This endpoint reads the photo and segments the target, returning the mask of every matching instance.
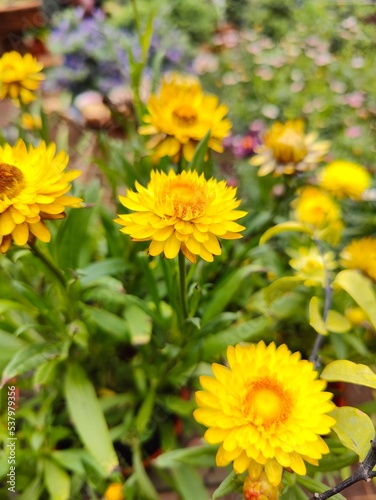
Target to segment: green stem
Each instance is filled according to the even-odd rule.
[[[188,318],[187,298],[186,287],[186,273],[185,258],[184,254],[180,251],[178,256],[179,262],[179,267],[180,289],[180,293],[181,299],[182,309],[184,320]]]
[[[46,255],[38,249],[38,247],[32,244],[30,244],[30,248],[33,254],[38,257],[51,272],[58,280],[65,290],[67,284],[65,278],[63,274]]]
[[[135,0],[131,0],[132,7],[134,16],[136,30],[139,38],[140,43],[142,38],[141,25],[138,10],[137,5],[137,1]]]

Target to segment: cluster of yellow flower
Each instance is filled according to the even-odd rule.
[[[198,408],[194,414],[196,420],[208,427],[205,437],[209,443],[220,444],[216,463],[222,467],[232,462],[237,474],[247,473],[244,493],[246,498],[255,498],[254,494],[268,489],[269,498],[277,498],[284,468],[304,475],[306,471],[305,461],[314,465],[329,450],[321,435],[327,434],[336,421],[328,414],[334,407],[330,393],[325,391],[325,382],[318,379],[313,364],[300,359],[299,353],[292,354],[284,344],[278,347],[261,342],[256,345],[229,347],[227,351],[228,367],[213,364],[213,377],[201,376],[202,391],[196,393]],[[212,178],[207,180],[195,170],[187,170],[177,173],[171,168],[168,173],[156,170],[151,172],[151,178],[146,188],[136,182],[136,191],[129,190],[119,201],[132,213],[122,214],[115,220],[134,241],[150,241],[149,254],[155,256],[163,253],[166,258],[173,259],[181,252],[193,264],[198,256],[209,262],[222,251],[218,239],[238,239],[245,227],[235,222],[247,213],[237,209],[241,203],[236,198],[236,189]],[[44,220],[62,218],[66,207],[79,207],[82,200],[66,194],[71,187],[70,182],[79,175],[78,171],[65,171],[68,161],[65,152],[55,155],[55,145],[28,146],[20,139],[13,148],[9,145],[0,148],[0,249],[4,254],[13,243],[23,245],[35,238],[48,242],[51,236]],[[157,158],[168,156],[174,161],[191,160],[198,144],[210,130],[208,148],[218,152],[223,151],[223,140],[229,133],[231,122],[225,118],[227,107],[218,103],[216,96],[205,95],[197,79],[173,75],[163,81],[159,95],[152,95],[148,103],[148,114],[139,133],[153,136],[148,143]],[[370,184],[370,176],[362,166],[336,160],[318,172],[318,186],[303,187],[293,205],[296,220],[319,230],[336,227],[339,232],[342,226],[340,208],[331,197],[359,199]],[[316,134],[305,135],[302,121],[290,121],[284,125],[276,122],[265,135],[264,142],[251,161],[252,165],[260,166],[259,175],[289,175],[313,170],[328,151],[329,142],[316,142]],[[12,52],[0,58],[0,100],[9,97],[22,105],[31,102],[43,78],[41,64],[29,55],[23,56]],[[376,280],[376,241],[370,238],[349,245],[342,254],[345,265],[363,270]],[[304,265],[307,270],[313,258],[313,273],[307,271],[307,279],[322,280],[318,256],[307,251]],[[372,255],[372,264],[365,265],[364,254]],[[302,266],[294,254],[291,266]]]

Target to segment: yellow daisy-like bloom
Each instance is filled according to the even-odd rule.
[[[309,186],[300,190],[298,198],[292,202],[292,206],[295,210],[296,219],[315,228],[321,229],[331,224],[336,223],[341,220],[341,212],[340,208],[330,196],[318,188]]]
[[[286,252],[293,258],[288,262],[292,268],[296,270],[296,276],[304,280],[304,286],[316,286],[326,286],[326,273],[329,272],[337,267],[337,263],[335,261],[335,257],[333,252],[326,252],[322,256],[317,247],[301,247],[297,250],[291,249]]]
[[[82,199],[65,195],[71,188],[70,181],[81,175],[79,171],[64,172],[68,162],[68,155],[63,151],[55,156],[56,147],[53,143],[47,146],[43,141],[38,147],[29,146],[28,149],[23,141],[19,140],[14,147],[7,145],[0,147],[0,250],[4,254],[13,242],[20,246],[36,238],[46,242],[50,241],[50,233],[43,221],[49,219],[60,219],[65,217],[65,207],[78,207]]]
[[[223,139],[228,136],[231,128],[231,123],[228,119],[224,118],[228,111],[226,106],[218,103],[218,99],[215,95],[204,94],[199,82],[191,77],[186,78],[175,74],[171,77],[163,80],[159,95],[152,94],[147,105],[149,114],[144,117],[146,125],[139,128],[140,134],[153,136],[147,144],[147,148],[155,150],[155,155],[159,158],[168,156],[178,161],[183,155],[187,161],[191,161],[197,145],[205,136],[210,129],[208,148],[218,152],[223,152]]]
[[[221,249],[218,238],[231,239],[241,238],[239,232],[246,229],[234,221],[248,214],[247,212],[236,210],[240,203],[236,198],[236,189],[226,185],[225,181],[218,181],[213,178],[207,181],[201,173],[200,177],[196,171],[183,171],[180,175],[171,170],[167,173],[152,170],[151,179],[146,188],[136,183],[137,192],[129,191],[126,197],[119,196],[122,205],[136,213],[121,215],[115,221],[124,226],[121,231],[132,236],[133,241],[151,241],[149,248],[149,255],[156,256],[163,252],[165,257],[172,259],[181,251],[192,262],[196,262],[197,255],[209,262],[213,261],[213,255],[221,255]]]
[[[309,171],[315,168],[329,150],[330,143],[327,141],[322,141],[316,142],[317,137],[316,133],[305,134],[304,125],[303,120],[290,120],[285,123],[275,122],[271,127],[264,135],[262,144],[255,148],[256,155],[251,158],[250,163],[251,165],[260,167],[258,171],[258,176],[265,176],[272,173],[275,177],[285,174],[290,175],[301,172]]]
[[[4,99],[8,97],[16,101],[24,104],[28,104],[36,99],[35,92],[39,87],[41,82],[46,77],[41,73],[43,66],[35,57],[30,54],[26,54],[23,56],[19,53],[15,51],[11,51],[3,54],[0,60],[0,100]]]
[[[42,128],[42,122],[41,117],[37,115],[33,115],[29,113],[23,113],[21,116],[21,125],[23,129],[28,130],[38,130]]]
[[[323,391],[326,386],[325,380],[317,380],[317,374],[312,363],[301,359],[299,353],[292,354],[284,344],[276,348],[274,342],[267,347],[263,341],[257,344],[229,346],[227,350],[228,367],[217,364],[212,365],[214,376],[200,376],[200,383],[205,390],[196,392],[196,400],[199,407],[194,413],[195,420],[208,427],[204,437],[209,444],[221,443],[216,456],[217,466],[225,466],[232,462],[235,472],[239,474],[247,471],[253,481],[259,479],[264,471],[269,482],[276,487],[281,483],[283,468],[288,468],[301,475],[306,473],[305,461],[317,465],[319,459],[330,450],[320,435],[329,433],[336,420],[326,414],[334,409],[334,405],[330,400],[333,394]]]
[[[104,500],[125,500],[125,497],[123,491],[123,485],[119,483],[111,483],[107,488],[104,494]]]
[[[334,196],[340,199],[347,197],[356,200],[360,200],[365,190],[369,188],[371,184],[371,176],[364,167],[355,163],[341,160],[337,160],[330,163],[324,168],[321,171],[319,175],[319,185]]]
[[[365,274],[376,282],[376,238],[370,237],[366,237],[361,239],[352,241],[349,245],[345,247],[341,253],[341,263],[345,268],[352,269],[357,269]]]

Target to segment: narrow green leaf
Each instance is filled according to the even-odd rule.
[[[152,329],[152,323],[150,315],[144,312],[144,310],[139,307],[135,305],[130,305],[126,310],[126,321],[128,325],[128,329],[130,334],[131,345],[141,345],[149,343],[151,337]]]
[[[376,389],[376,375],[367,365],[357,364],[348,360],[337,360],[328,364],[321,373],[321,378],[322,378],[328,381],[339,381],[357,384]]]
[[[188,170],[195,170],[200,173],[202,172],[203,168],[204,158],[206,154],[208,148],[208,144],[211,134],[211,130],[209,130],[204,137],[197,146],[193,157],[191,161],[188,166]]]
[[[251,264],[234,271],[230,274],[226,276],[226,278],[215,287],[210,301],[204,312],[202,320],[203,324],[218,316],[226,307],[227,305],[236,294],[244,281],[251,273],[260,272],[264,270],[260,265]]]
[[[44,463],[44,480],[45,484],[50,496],[50,500],[70,500],[70,478],[68,474],[59,466],[51,460],[46,459]]]
[[[197,348],[200,349],[201,355],[201,359],[208,361],[220,353],[223,353],[229,345],[234,345],[239,342],[248,341],[261,336],[267,329],[270,325],[270,319],[263,317],[259,317],[246,322],[234,325],[223,331],[205,337],[202,342]]]
[[[21,349],[25,346],[25,342],[15,335],[5,331],[0,330],[0,343],[1,347],[0,352],[0,370],[8,363],[9,363],[13,356]]]
[[[50,359],[58,357],[62,348],[62,344],[55,342],[57,343],[37,343],[25,346],[17,352],[6,366],[2,374],[1,388],[9,380],[14,377],[35,369],[40,365]]]
[[[298,277],[292,276],[281,278],[276,280],[267,287],[263,289],[263,293],[265,300],[269,305],[287,293],[291,292],[298,286],[302,283],[302,279]]]
[[[140,494],[139,498],[142,498],[146,500],[158,500],[159,496],[145,470],[141,457],[141,453],[138,445],[133,451],[133,462],[135,473],[137,480]]]
[[[154,386],[151,386],[141,406],[136,418],[136,427],[140,435],[147,429],[149,423],[152,417],[153,410],[155,402],[156,395]]]
[[[345,406],[336,408],[331,412],[331,416],[336,419],[336,423],[332,429],[337,435],[343,445],[357,454],[362,462],[370,449],[370,444],[375,434],[375,429],[372,421],[369,416],[357,408]]]
[[[376,329],[376,295],[372,284],[369,279],[365,277],[357,271],[353,270],[342,270],[335,278],[333,285],[337,285],[346,291],[365,312],[368,316],[374,328]]]
[[[102,330],[111,336],[119,340],[125,341],[129,341],[128,322],[124,319],[106,310],[92,307],[86,307],[85,311],[88,315],[98,326]]]
[[[300,476],[296,474],[296,481],[309,491],[313,493],[323,493],[329,489],[328,485],[324,484],[319,481],[309,477],[305,476]],[[331,497],[335,500],[346,500],[346,498],[341,495],[339,493]]]
[[[92,263],[87,266],[83,269],[78,269],[77,272],[80,276],[81,285],[86,286],[94,282],[100,278],[104,276],[110,276],[118,273],[124,271],[125,267],[124,259],[118,258],[111,258],[101,261]]]
[[[186,464],[195,465],[198,467],[210,467],[215,466],[215,457],[219,446],[206,445],[168,451],[160,455],[155,459],[153,461],[153,465],[160,468],[170,468],[174,467],[178,464]]]
[[[209,500],[209,495],[203,483],[202,477],[195,468],[187,465],[175,465],[170,472],[176,489],[180,495],[182,500]]]
[[[16,310],[22,309],[26,309],[26,307],[20,303],[12,300],[2,299],[0,301],[0,314],[2,314]]]
[[[76,430],[81,440],[85,446],[91,453],[103,471],[108,475],[118,466],[118,460],[110,438],[110,434],[93,386],[86,373],[81,367],[75,364],[71,364],[68,368],[65,379],[65,396],[70,415]]]
[[[303,232],[312,235],[312,230],[304,224],[297,222],[292,221],[288,221],[276,225],[268,229],[260,238],[259,245],[265,244],[269,239],[281,233],[288,231],[292,231]]]
[[[212,500],[216,500],[222,498],[223,496],[233,492],[235,489],[237,485],[237,476],[235,472],[231,471],[229,475],[224,479],[218,487],[213,493],[212,496]]]

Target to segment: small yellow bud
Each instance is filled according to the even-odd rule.
[[[264,471],[256,481],[252,480],[250,476],[248,475],[245,480],[243,488],[244,498],[246,500],[278,500],[279,496],[279,488],[270,484]]]
[[[107,488],[104,494],[104,500],[125,500],[125,497],[123,491],[123,485],[119,483],[111,483]]]
[[[345,315],[348,320],[352,325],[357,326],[367,320],[367,316],[363,310],[364,309],[362,309],[358,307],[353,307],[355,308],[349,308],[345,310]]]

